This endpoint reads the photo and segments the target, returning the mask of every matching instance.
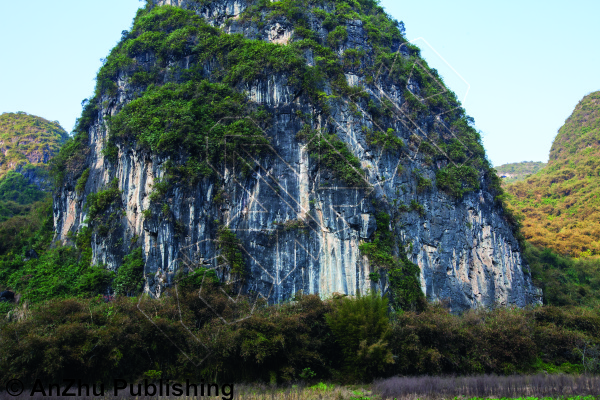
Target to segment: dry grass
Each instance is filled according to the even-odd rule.
[[[396,377],[376,382],[373,386],[374,391],[380,394],[382,399],[412,399],[416,398],[432,400],[460,397],[471,398],[510,398],[533,397],[565,398],[572,396],[597,396],[600,392],[600,376],[541,375],[525,376],[515,375],[509,376],[482,375],[469,377],[432,377],[428,376],[414,377]]]

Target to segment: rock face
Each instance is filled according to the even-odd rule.
[[[223,225],[236,235],[248,272],[244,287],[274,301],[284,301],[300,291],[326,297],[336,292],[352,295],[389,288],[387,279],[371,280],[376,268],[358,248],[375,237],[379,212],[392,216],[390,228],[397,238],[396,254],[405,250],[407,257],[419,266],[422,290],[430,300],[448,300],[454,310],[501,303],[522,306],[540,302],[540,290],[534,287],[503,209],[495,201],[488,174],[479,173],[475,189],[454,197],[439,188],[437,171],[455,163],[440,153],[430,157],[419,143],[427,141],[436,130],[438,139],[429,148],[451,139],[452,131],[440,133],[434,125],[440,116],[418,114],[416,119],[402,109],[407,95],[399,83],[383,76],[369,77],[358,66],[344,70],[348,87],[362,90],[362,101],[352,97],[333,102],[327,114],[321,113],[306,95],[293,87],[286,72],[277,72],[235,87],[272,116],[268,126],[260,126],[269,143],[262,143],[261,157],[239,150],[237,156],[250,166],[250,173],[241,174],[239,164],[210,165],[213,174],[185,187],[184,182],[174,182],[159,204],[149,197],[158,184],[168,178],[165,171],[172,158],[129,141],[118,142],[116,154],[109,162],[105,148],[110,140],[109,118],[117,115],[143,90],[130,83],[131,70],[123,69],[115,76],[116,92],[97,98],[98,112],[88,131],[84,167],[90,169],[83,191],[74,190],[78,174],[74,174],[55,195],[54,211],[57,240],[67,241],[68,233],[82,230],[89,216],[88,197],[115,182],[120,192],[115,206],[119,211],[103,234],[95,230],[92,239],[94,262],[117,270],[133,242],[143,247],[147,291],[159,295],[162,287],[173,283],[178,268],[215,268],[227,280],[216,232]],[[203,5],[186,0],[162,0],[156,6],[170,5],[189,9],[226,33],[241,33],[249,38],[285,45],[295,40],[294,25],[284,16],[277,16],[259,24],[242,16],[248,5],[241,1],[213,1]],[[311,129],[332,132],[360,163],[348,165],[362,178],[351,183],[339,178],[322,160],[320,152],[311,147],[311,140],[298,136],[307,122],[302,115],[312,115]],[[384,130],[390,128],[401,142],[395,151],[374,144],[368,133],[379,123],[365,109],[370,100],[378,104],[391,104]],[[361,19],[346,21],[346,33],[336,52],[356,49],[369,53],[371,46]],[[318,40],[327,41],[329,32],[316,17],[308,21]],[[168,62],[184,71],[192,68],[195,62],[193,53]],[[304,54],[308,66],[319,62],[315,53],[307,49]],[[417,96],[421,89],[418,82],[408,79],[406,87]],[[397,57],[405,59],[410,49],[396,42]],[[135,59],[152,64],[154,55],[146,52]],[[215,64],[205,63],[204,74],[214,74]],[[333,89],[326,83],[323,94],[332,95]],[[367,56],[360,62],[364,65],[376,62]],[[324,143],[335,147],[326,137]]]

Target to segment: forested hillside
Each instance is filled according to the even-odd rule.
[[[528,241],[532,244],[551,248],[562,254],[577,257],[582,257],[600,254],[600,92],[594,92],[583,98],[558,133],[552,147],[548,166],[525,180],[508,186],[508,191],[514,196],[511,201],[511,206],[523,217],[523,233]]]
[[[545,303],[560,305],[584,305],[597,308],[600,304],[600,223],[600,92],[595,92],[584,97],[559,131],[552,146],[549,164],[534,174],[519,182],[505,185],[510,195],[509,202],[522,222],[522,231],[527,241],[525,256],[531,267],[534,283],[543,289]],[[510,165],[498,170],[510,173]]]
[[[68,134],[57,121],[49,121],[43,118],[28,114],[24,112],[4,113],[0,115],[0,179],[8,172],[28,164],[38,165],[45,164],[59,151],[60,147],[68,138]]]
[[[51,208],[50,190],[52,186],[49,170],[49,163],[53,156],[57,154],[61,146],[68,138],[67,132],[56,122],[22,112],[16,113],[4,113],[0,115],[0,259],[7,253],[19,252],[23,241],[39,228],[42,221],[47,219]]]
[[[520,181],[531,175],[536,173],[548,164],[541,162],[528,161],[523,162],[506,164],[496,167],[495,168],[499,175],[502,179],[503,184],[506,184],[515,182]]]

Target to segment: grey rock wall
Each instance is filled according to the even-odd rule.
[[[304,96],[295,98],[285,75],[275,75],[245,87],[250,100],[265,107],[274,117],[266,133],[270,140],[262,158],[256,159],[249,154],[240,154],[253,169],[251,176],[241,179],[234,166],[214,166],[224,186],[218,188],[213,180],[205,179],[190,190],[177,189],[165,199],[171,214],[167,217],[148,198],[154,182],[163,176],[165,160],[132,144],[119,147],[118,163],[109,163],[101,153],[107,137],[105,118],[118,112],[132,97],[124,72],[120,79],[117,97],[104,99],[99,119],[90,130],[88,162],[91,172],[84,194],[78,194],[67,184],[55,195],[54,212],[58,240],[67,241],[67,233],[84,227],[86,216],[85,201],[87,194],[100,190],[116,176],[122,191],[123,216],[107,237],[93,236],[93,261],[117,270],[132,240],[141,243],[146,264],[147,290],[158,295],[165,285],[172,284],[177,270],[186,266],[219,268],[216,228],[221,224],[228,226],[241,241],[243,255],[251,271],[245,289],[256,291],[273,301],[282,301],[301,291],[327,297],[337,292],[353,295],[371,290],[386,290],[386,283],[368,280],[374,269],[359,251],[359,245],[372,237],[376,228],[375,215],[383,210],[394,218],[392,227],[411,260],[421,268],[421,287],[430,300],[446,300],[456,310],[495,304],[523,306],[540,302],[541,292],[533,286],[516,240],[483,180],[480,190],[456,201],[437,189],[432,165],[410,142],[427,126],[426,121],[410,126],[400,115],[392,126],[406,145],[401,152],[388,152],[367,146],[362,126],[377,128],[366,113],[357,113],[350,102],[341,102],[333,109],[331,122],[338,137],[346,143],[367,173],[364,183],[348,187],[322,168],[318,158],[309,156],[306,143],[295,138],[303,123],[296,112],[311,113],[315,111]],[[225,19],[238,16],[245,6],[239,1],[210,2],[207,7],[183,0],[164,0],[159,3],[193,8],[215,25],[264,40],[285,43],[291,38],[290,25],[284,20],[268,23],[261,31],[245,24],[224,24]],[[363,76],[347,74],[350,85],[364,84],[371,97],[385,96],[399,104],[403,101],[401,91],[391,82],[367,85]],[[350,21],[349,37],[344,47],[369,48],[360,22]],[[398,204],[410,204],[413,199],[424,206],[424,214],[398,211]],[[428,190],[418,192],[415,170],[434,183]],[[214,201],[218,189],[224,189],[226,201]],[[142,211],[152,209],[152,218],[144,219]],[[313,128],[326,126],[327,121],[320,121]],[[178,64],[189,67],[189,59]]]

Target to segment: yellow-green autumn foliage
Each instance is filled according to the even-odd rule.
[[[0,115],[0,178],[4,176],[6,172],[18,166],[30,163],[35,164],[46,164],[51,157],[57,153],[61,145],[68,139],[68,134],[57,121],[49,121],[43,118],[28,114],[23,112],[5,113]]]
[[[600,92],[594,92],[584,97],[559,131],[551,148],[549,165],[524,181],[507,186],[507,190],[512,196],[509,203],[523,219],[523,234],[529,242],[537,246],[549,247],[560,253],[577,257],[600,254]]]

